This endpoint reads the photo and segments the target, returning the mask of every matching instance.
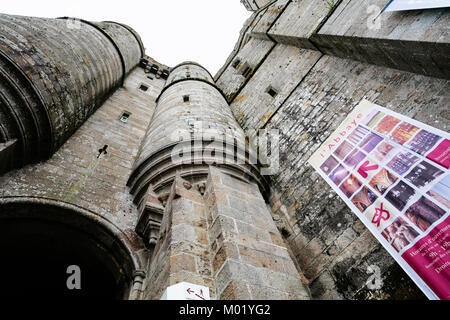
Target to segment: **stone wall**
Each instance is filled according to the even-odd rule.
[[[41,141],[49,146],[49,152],[62,146],[50,159],[0,176],[0,204],[23,200],[36,204],[76,208],[108,221],[120,232],[139,259],[138,266],[147,271],[147,278],[142,270],[136,273],[132,291],[133,298],[159,299],[168,286],[184,281],[210,287],[213,299],[393,299],[425,298],[420,291],[345,204],[307,162],[310,157],[363,98],[445,131],[450,127],[450,106],[448,9],[384,14],[378,32],[369,28],[367,21],[376,22],[371,5],[380,6],[383,1],[342,0],[330,5],[314,0],[278,0],[260,9],[246,22],[234,51],[214,79],[203,67],[190,61],[173,68],[166,84],[159,74],[153,77],[140,68],[133,69],[144,51],[139,37],[127,27],[116,23],[82,23],[78,31],[66,30],[68,21],[5,16],[0,14],[4,36],[0,37],[0,93],[11,99],[0,100],[0,168],[10,169],[19,147],[32,146],[38,150],[35,138],[50,133],[55,135]],[[249,163],[249,152],[241,154],[244,163],[215,163],[220,155],[203,152],[214,150],[201,144],[188,162],[172,163],[171,150],[180,142],[172,134],[181,133],[190,147],[199,133],[232,138],[232,153],[243,148],[236,141],[245,141],[244,133],[252,137],[257,129],[280,130],[280,171],[268,179],[261,176],[259,164]],[[369,290],[366,285],[370,265],[379,266],[384,285],[380,290]],[[66,55],[74,55],[67,65],[61,66]],[[59,42],[53,35],[64,29]],[[208,137],[200,136],[200,140],[211,142]],[[123,87],[118,88],[129,71]]]
[[[380,266],[383,276],[388,278],[385,282],[386,288],[391,287],[402,290],[402,284],[415,287],[404,274],[405,281],[397,285],[395,279],[389,278],[391,272],[398,272],[394,262],[365,228],[357,218],[307,162],[310,156],[335,129],[351,110],[364,98],[395,111],[448,132],[450,121],[447,111],[450,101],[447,93],[450,87],[450,83],[446,81],[328,56],[324,56],[316,65],[265,127],[281,130],[281,163],[280,174],[273,177],[274,194],[278,193],[281,197],[281,202],[274,195],[273,210],[281,214],[286,211],[291,220],[289,224],[292,229],[290,241],[303,271],[313,286],[321,288],[316,296],[323,297],[322,288],[335,288],[346,298],[353,298],[356,293],[365,286],[367,268],[371,263]],[[391,297],[402,298],[392,289],[388,292],[376,293],[386,298]],[[329,280],[334,277],[336,284]]]
[[[141,142],[144,137],[156,104],[156,99],[164,85],[165,80],[150,80],[141,68],[133,71],[126,81],[124,87],[117,90],[115,94],[107,100],[63,146],[53,157],[46,161],[19,169],[0,176],[0,201],[11,199],[34,199],[43,203],[49,202],[63,206],[69,205],[81,208],[107,219],[126,235],[136,250],[145,253],[142,242],[134,231],[138,215],[137,209],[126,185],[134,164]],[[125,111],[130,116],[125,124],[120,119]],[[143,83],[150,88],[145,92],[140,89]],[[100,154],[100,150],[107,144],[106,154]],[[140,262],[145,263],[146,258]]]
[[[148,269],[146,282],[144,288],[144,299],[156,300],[160,299],[167,288],[181,282],[187,282],[209,287],[212,299],[215,299],[215,284],[211,274],[210,250],[207,235],[207,229],[203,198],[200,192],[193,185],[179,177],[175,177],[170,194],[167,201],[157,243]]]
[[[261,128],[281,130],[280,172],[271,179],[272,196],[270,200],[274,217],[281,217],[278,225],[297,260],[299,269],[305,275],[314,299],[392,299],[425,298],[422,293],[344,203],[306,161],[362,99],[366,99],[405,115],[445,131],[449,130],[450,82],[439,78],[447,78],[445,64],[449,62],[448,9],[426,10],[383,14],[379,30],[370,30],[368,22],[376,22],[372,5],[380,6],[383,1],[336,1],[334,6],[328,6],[320,0],[276,1],[245,31],[250,40],[238,51],[232,54],[222,70],[216,75],[217,83],[227,95],[234,115],[249,136]],[[380,267],[384,282],[383,289],[374,291],[368,290],[365,284],[370,275],[366,270],[371,264]],[[239,78],[232,63],[238,58],[243,61],[255,58],[256,66],[246,80]],[[278,94],[270,98],[266,88],[275,88]],[[425,51],[434,53],[425,57]],[[410,73],[398,69],[417,72]]]
[[[26,164],[49,158],[103,103],[122,83],[128,73],[138,64],[142,54],[142,49],[138,40],[128,28],[112,23],[101,23],[97,25],[86,21],[59,19],[48,19],[0,14],[0,92],[2,96],[0,103],[0,142],[16,140],[13,155],[9,157],[3,151],[0,155],[6,169],[18,168]]]
[[[309,291],[304,286],[301,280],[301,276],[298,272],[282,238],[275,224],[256,183],[228,175],[216,168],[211,166],[204,196],[212,267],[212,274],[215,280],[215,294],[218,299],[225,300],[310,300]]]

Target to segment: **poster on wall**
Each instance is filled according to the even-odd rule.
[[[420,9],[428,9],[437,8],[450,7],[450,0],[390,0],[387,4],[383,9],[382,12],[387,11],[387,12],[392,11],[417,10]]]
[[[311,158],[309,162],[315,169],[339,195],[429,298],[446,300],[450,300],[450,169],[450,134],[409,118],[367,101],[363,100]]]

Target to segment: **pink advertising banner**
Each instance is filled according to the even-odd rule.
[[[309,162],[340,196],[430,299],[450,300],[450,216],[450,134],[414,120],[367,101],[363,100],[311,158]]]

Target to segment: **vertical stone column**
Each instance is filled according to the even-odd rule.
[[[145,271],[141,270],[136,270],[133,274],[133,283],[130,294],[129,299],[130,300],[138,300],[141,298],[142,294],[142,289],[144,281],[146,275]]]
[[[166,289],[171,286],[183,282],[187,282],[203,286],[209,287],[211,292],[214,292],[213,280],[211,276],[211,268],[209,246],[206,227],[206,220],[202,196],[196,187],[177,176],[174,182],[166,205],[163,219],[161,224],[160,235],[150,263],[146,293],[144,298],[153,300],[160,299]]]
[[[274,222],[256,183],[246,181],[230,175],[215,167],[210,167],[204,198],[205,202],[208,228],[208,235],[211,246],[213,276],[215,281],[217,299],[225,300],[244,299],[270,300],[275,299],[310,299],[309,293],[303,284],[281,236]]]

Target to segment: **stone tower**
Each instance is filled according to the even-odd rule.
[[[117,22],[92,22],[68,18],[50,19],[0,15],[0,250],[3,254],[0,279],[10,294],[37,293],[53,296],[104,296],[120,299],[159,299],[167,297],[168,289],[185,282],[209,288],[211,299],[375,299],[424,298],[422,293],[360,221],[307,162],[312,155],[363,98],[447,132],[450,124],[448,8],[379,14],[372,6],[382,6],[385,1],[336,0],[332,5],[316,0],[288,1],[251,1],[241,1],[253,14],[243,28],[233,52],[215,77],[196,62],[185,62],[171,68],[148,57],[137,32]],[[279,170],[268,176],[265,170],[271,163],[261,154],[273,155],[256,142],[259,130],[279,130],[280,134]],[[67,290],[66,283],[70,265],[82,269],[82,290]],[[367,289],[367,266],[378,266],[384,284],[376,290]],[[4,275],[28,273],[31,268],[43,276],[33,282]]]

